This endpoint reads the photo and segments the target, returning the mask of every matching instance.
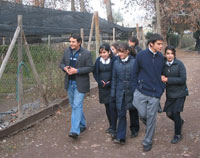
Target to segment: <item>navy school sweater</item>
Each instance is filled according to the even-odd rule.
[[[161,80],[161,75],[163,68],[164,62],[164,58],[162,54],[163,53],[158,52],[154,55],[147,47],[147,49],[137,54],[135,63],[133,69],[133,76],[134,80],[133,87],[133,92],[136,88],[137,89],[142,93],[145,95],[155,97],[160,98],[164,90],[165,86],[163,82]]]

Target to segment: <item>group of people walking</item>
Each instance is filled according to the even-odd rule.
[[[174,144],[179,142],[182,138],[181,130],[184,122],[180,114],[183,110],[185,99],[188,94],[188,90],[186,84],[186,70],[183,63],[176,58],[176,52],[175,48],[171,46],[167,46],[163,56],[161,52],[163,45],[163,39],[161,35],[157,34],[153,34],[147,44],[147,49],[143,50],[139,47],[138,39],[134,37],[130,37],[128,43],[115,43],[110,46],[108,43],[103,43],[99,49],[99,56],[96,60],[93,67],[91,53],[85,49],[81,47],[82,40],[80,36],[76,35],[72,35],[70,38],[70,47],[65,50],[60,66],[62,70],[66,73],[65,78],[65,87],[68,93],[70,104],[72,108],[71,121],[71,127],[69,137],[78,138],[79,134],[86,130],[86,123],[83,108],[83,102],[85,93],[89,91],[90,84],[89,73],[93,72],[94,78],[98,84],[99,96],[99,102],[105,105],[106,113],[109,125],[105,132],[111,134],[114,143],[123,145],[126,141],[127,119],[126,114],[129,110],[130,122],[131,138],[137,137],[140,128],[139,119],[146,125],[145,137],[142,143],[144,152],[152,149],[153,140],[156,124],[156,118],[160,105],[160,99],[166,87],[166,100],[164,110],[169,118],[174,121],[175,129],[174,137],[170,142]]]

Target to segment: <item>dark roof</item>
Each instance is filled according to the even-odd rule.
[[[60,35],[70,33],[80,33],[80,28],[84,28],[84,34],[89,35],[91,24],[93,14],[87,13],[78,12],[64,11],[57,10],[30,6],[22,5],[10,2],[0,1],[0,36],[8,36],[13,34],[17,26],[17,15],[23,15],[23,28],[26,35]],[[101,18],[99,18],[100,33],[105,33],[112,34],[112,28],[116,28],[116,33],[121,32],[119,33],[125,34],[130,33],[132,29],[126,28],[107,21]]]

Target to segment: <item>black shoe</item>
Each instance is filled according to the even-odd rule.
[[[111,136],[112,140],[116,139],[116,134],[115,133],[111,133]]]
[[[158,113],[162,113],[163,111],[162,112],[161,104],[159,104]]]
[[[162,113],[163,112],[161,108],[159,108],[158,111],[158,113]]]
[[[146,152],[151,150],[152,148],[152,144],[147,144],[149,145],[143,145],[143,151],[147,151]]]
[[[134,131],[132,131],[131,134],[131,138],[134,138],[138,136],[138,132]]]
[[[80,127],[80,133],[83,133],[86,129],[86,127],[82,127],[81,129]]]
[[[78,138],[78,134],[72,132],[72,134],[71,132],[68,136],[72,138],[77,139]]]
[[[125,140],[123,139],[114,139],[113,142],[117,144],[124,145],[125,144]]]
[[[175,135],[173,139],[171,141],[172,144],[175,144],[182,140],[182,135]]]
[[[104,133],[107,133],[112,134],[113,132],[113,131],[110,127],[104,131],[106,132]]]

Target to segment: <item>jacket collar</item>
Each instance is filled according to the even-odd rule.
[[[176,65],[178,62],[176,58],[174,58],[173,63],[170,65]],[[170,66],[167,64],[167,60],[165,56],[165,65]]]

